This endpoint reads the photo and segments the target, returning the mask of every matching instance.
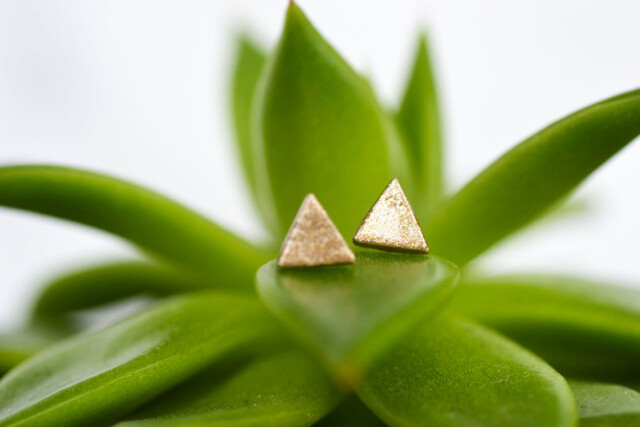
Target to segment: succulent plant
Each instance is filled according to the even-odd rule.
[[[640,334],[640,294],[636,291],[566,277],[482,275],[464,266],[498,242],[556,208],[592,172],[640,134],[640,90],[625,93],[587,107],[556,122],[515,146],[457,192],[446,192],[438,104],[426,38],[421,37],[405,94],[396,111],[380,105],[368,81],[353,70],[313,27],[293,2],[289,7],[280,41],[268,57],[247,38],[240,39],[232,87],[232,108],[239,152],[250,192],[272,240],[263,246],[248,243],[189,209],[150,190],[97,173],[54,166],[23,165],[0,167],[0,204],[84,224],[117,235],[140,249],[145,259],[93,266],[53,280],[39,294],[27,327],[0,339],[0,425],[189,425],[260,426],[345,425],[515,426],[640,425]],[[393,176],[401,181],[420,221],[432,252],[429,256],[358,250],[356,265],[280,270],[272,260],[306,193],[314,192],[345,237],[349,239],[379,193]],[[87,331],[78,314],[141,295],[152,299],[136,313],[105,327]]]

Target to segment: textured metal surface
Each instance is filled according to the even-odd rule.
[[[354,254],[317,199],[313,194],[307,194],[286,237],[277,263],[278,267],[305,267],[327,265],[350,264],[356,262]]]
[[[409,203],[397,179],[394,178],[387,187],[367,214],[354,235],[353,241],[356,245],[392,251],[407,252],[428,253],[429,249],[423,235],[417,220]]]

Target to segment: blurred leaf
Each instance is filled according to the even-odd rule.
[[[69,273],[54,280],[45,287],[37,299],[34,309],[34,317],[48,317],[64,315],[70,312],[84,310],[138,295],[163,296],[217,287],[226,287],[224,283],[217,284],[214,279],[209,282],[192,278],[181,272],[172,268],[141,261],[121,261],[88,268]]]
[[[515,234],[523,234],[528,231],[535,231],[539,227],[541,228],[555,224],[561,221],[571,221],[584,216],[591,212],[594,208],[594,204],[592,200],[583,198],[569,200],[563,199],[558,202],[540,214],[522,229],[514,231]]]
[[[342,396],[321,367],[300,350],[290,350],[247,361],[235,359],[212,366],[134,413],[130,418],[137,421],[126,422],[120,425],[127,427],[148,426],[190,426],[194,425],[213,426],[299,426],[312,424],[334,408]]]
[[[0,376],[8,371],[34,354],[57,341],[70,335],[72,331],[66,324],[54,321],[50,321],[46,323],[40,322],[34,322],[23,330],[17,332],[0,334]]]
[[[357,395],[384,421],[394,426],[412,426],[419,425],[460,427],[465,426],[574,426],[576,411],[571,391],[563,378],[541,360],[510,341],[489,330],[465,321],[442,319],[436,319],[417,328],[366,376]]]
[[[566,224],[583,219],[594,212],[594,201],[587,198],[580,198],[568,200],[565,197],[546,210],[538,215],[522,228],[515,231],[487,250],[488,253],[500,248],[508,242],[518,240],[525,240],[535,235],[542,230],[546,228],[561,227],[562,223]],[[465,273],[481,271],[483,267],[480,263],[465,266]]]
[[[468,279],[460,286],[448,308],[498,330],[538,354],[563,374],[567,376],[596,379],[640,379],[640,296],[640,292],[628,289],[612,287],[569,278],[531,275],[522,276]]]
[[[233,70],[231,86],[231,105],[233,122],[238,151],[249,189],[253,197],[257,202],[257,186],[254,165],[254,154],[251,141],[250,123],[251,107],[259,76],[265,61],[265,54],[248,36],[244,35],[237,39],[237,51]]]
[[[381,110],[367,82],[353,71],[349,66],[312,26],[299,8],[292,2],[287,13],[284,30],[273,57],[267,62],[257,91],[252,125],[255,153],[261,165],[256,171],[261,186],[259,193],[266,211],[271,212],[270,221],[277,236],[283,237],[306,194],[313,192],[329,213],[338,228],[349,240],[365,214],[391,179],[390,153],[400,148],[400,142],[392,137],[390,120]]]
[[[15,366],[25,360],[45,345],[37,336],[34,338],[27,332],[21,333],[4,333],[0,334],[0,375],[5,373]]]
[[[569,382],[578,406],[581,427],[634,427],[640,425],[640,393],[623,386],[617,385],[576,381]]]
[[[361,427],[381,427],[386,426],[367,406],[363,404],[357,395],[352,393],[346,398],[330,413],[324,418],[314,425],[317,427],[350,427],[354,426]]]
[[[38,351],[78,331],[77,325],[66,315],[108,304],[134,296],[145,295],[158,297],[215,287],[214,283],[192,278],[177,270],[169,267],[140,261],[121,261],[76,271],[60,277],[45,286],[35,302],[31,322],[24,330],[12,333],[0,334],[0,375]]]
[[[525,225],[555,202],[569,193],[592,172],[640,134],[640,90],[635,90],[590,106],[554,123],[523,142],[500,158],[458,192],[435,216],[426,227],[429,244],[435,254],[450,259],[459,265],[465,264],[507,235]]]
[[[208,278],[215,277],[216,282],[246,290],[252,289],[254,271],[268,259],[265,254],[203,217],[167,198],[138,186],[99,174],[73,169],[48,166],[15,166],[0,168],[0,205],[46,214],[95,227],[122,237],[162,258],[186,267]]]
[[[593,200],[586,198],[575,198],[568,201],[564,200],[557,205],[552,207],[549,211],[539,218],[539,222],[554,221],[562,220],[568,218],[572,218],[587,214],[594,208]]]
[[[328,364],[338,381],[356,384],[370,363],[388,349],[402,334],[439,308],[450,295],[457,278],[457,267],[439,258],[402,254],[388,254],[380,252],[361,252],[355,265],[301,269],[279,269],[273,261],[259,269],[257,276],[258,292],[267,306]]]
[[[31,426],[74,425],[100,425],[114,420],[194,374],[214,361],[230,357],[239,357],[248,348],[255,349],[279,339],[278,330],[255,299],[222,293],[214,293],[174,299],[142,314],[95,333],[81,335],[59,343],[35,355],[10,372],[0,382],[0,425],[22,424]]]
[[[406,143],[418,196],[413,198],[412,205],[419,219],[424,219],[428,218],[441,199],[443,192],[443,180],[441,122],[435,81],[432,69],[427,39],[424,35],[420,38],[415,57],[413,67],[397,117],[397,121]]]

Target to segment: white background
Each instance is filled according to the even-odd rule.
[[[264,46],[273,46],[281,27],[286,5],[285,0],[225,1],[4,1],[0,2],[0,163],[55,163],[94,169],[145,184],[189,205],[246,237],[260,237],[260,228],[251,210],[235,156],[228,118],[228,73],[235,33],[250,27]],[[446,117],[447,157],[451,188],[458,188],[506,149],[552,121],[590,103],[640,86],[640,3],[636,1],[462,1],[302,0],[298,2],[322,33],[359,70],[371,76],[385,103],[396,105],[413,50],[416,31],[428,27],[431,36]],[[639,287],[640,145],[637,141],[593,175],[575,196],[589,200],[593,208],[588,215],[547,225],[499,247],[483,260],[485,267],[494,271],[528,271],[561,272]],[[23,319],[32,297],[48,276],[87,262],[134,254],[127,244],[103,233],[22,212],[0,209],[0,330],[14,327]]]

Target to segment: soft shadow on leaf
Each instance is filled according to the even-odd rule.
[[[447,309],[471,318],[496,329],[520,343],[542,357],[565,376],[604,380],[640,381],[640,291],[603,285],[571,278],[536,275],[471,279],[467,277],[459,287]]]
[[[543,361],[519,346],[494,332],[466,321],[439,318],[414,329],[395,349],[369,372],[357,393],[366,404],[384,421],[393,426],[414,426],[419,425],[459,427],[474,426],[574,426],[576,414],[575,404],[570,390],[564,379]]]
[[[426,226],[430,246],[435,254],[445,257],[462,266],[509,234],[525,225],[571,191],[596,169],[640,134],[640,90],[635,90],[609,99],[587,107],[549,126],[510,150],[481,173],[450,199]]]
[[[278,343],[281,339],[281,332],[255,299],[231,294],[211,293],[188,297],[176,298],[142,314],[95,333],[83,334],[61,342],[35,355],[8,373],[0,382],[0,425],[27,424],[31,426],[71,425],[97,425],[113,421],[189,377],[217,360],[238,357],[250,350]]]
[[[640,425],[640,393],[629,388],[620,385],[574,381],[569,382],[577,403],[581,427],[634,427]]]
[[[356,394],[350,394],[330,413],[324,418],[314,425],[318,427],[350,427],[354,426],[363,427],[382,427],[387,425],[381,420],[365,405],[362,402]]]
[[[327,363],[339,381],[347,381],[355,384],[372,361],[383,353],[406,331],[440,308],[448,298],[454,288],[458,274],[457,269],[453,264],[435,257],[362,251],[359,255],[355,265],[306,269],[279,269],[274,260],[259,269],[257,276],[258,292],[266,305],[306,344]]]
[[[390,180],[392,159],[390,153],[401,152],[400,145],[367,82],[352,69],[313,27],[295,3],[290,3],[282,35],[273,56],[267,61],[257,90],[254,106],[252,127],[257,180],[261,186],[258,191],[264,211],[271,212],[268,219],[277,237],[282,238],[295,216],[300,204],[307,193],[313,192],[329,213],[338,228],[349,239],[364,215]]]
[[[182,425],[233,426],[302,426],[309,425],[321,418],[335,407],[341,398],[341,394],[324,371],[323,367],[300,350],[294,349],[245,360],[236,358],[211,366],[184,383],[156,399],[127,418],[135,420],[118,425],[129,427],[146,426]]]
[[[403,100],[397,114],[396,119],[408,152],[415,187],[412,199],[412,205],[419,219],[426,220],[440,201],[444,187],[444,180],[440,110],[426,35],[422,35],[419,41],[414,60],[413,68],[409,77]]]
[[[103,175],[75,169],[49,166],[15,166],[0,168],[0,205],[44,214],[91,226],[114,234],[124,238],[159,257],[189,269],[206,278],[215,277],[217,281],[238,289],[251,290],[255,270],[269,259],[267,255],[198,214],[175,202],[147,189]]]

